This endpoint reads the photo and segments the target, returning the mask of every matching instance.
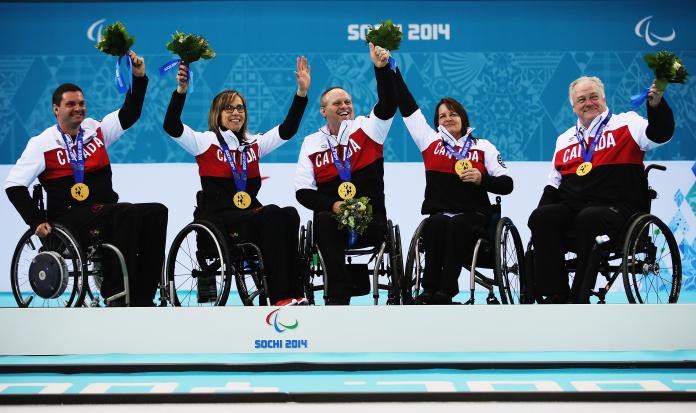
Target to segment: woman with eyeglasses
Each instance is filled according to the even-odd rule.
[[[180,121],[189,85],[188,68],[183,64],[179,66],[177,77],[177,89],[172,94],[163,125],[166,132],[183,148],[195,157],[198,165],[204,201],[202,210],[196,211],[195,218],[210,220],[223,227],[227,233],[236,233],[240,241],[252,242],[261,249],[269,285],[270,302],[278,306],[306,304],[307,300],[302,298],[297,280],[296,261],[299,225],[300,218],[295,208],[261,204],[257,198],[261,185],[261,177],[259,171],[259,160],[292,138],[297,131],[308,101],[307,94],[310,84],[310,68],[305,57],[298,57],[296,71],[297,91],[285,119],[281,124],[262,134],[252,134],[248,132],[248,107],[242,94],[236,90],[225,90],[213,98],[208,115],[208,130],[203,132],[195,131]]]
[[[437,104],[431,128],[410,92],[399,71],[397,71],[397,89],[399,97],[399,108],[407,128],[423,157],[426,179],[425,193],[421,213],[429,216],[422,230],[422,235],[425,253],[425,265],[422,284],[424,289],[415,302],[419,304],[452,304],[452,299],[459,293],[458,280],[461,269],[466,263],[470,263],[476,241],[485,233],[493,212],[487,193],[506,195],[513,191],[513,182],[499,152],[489,140],[473,137],[467,112],[458,101],[450,97],[442,98]]]

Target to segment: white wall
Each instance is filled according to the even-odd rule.
[[[196,192],[200,187],[196,164],[159,164],[113,164],[114,186],[123,201],[134,202],[161,202],[169,207],[168,241],[170,242],[181,228],[191,221]],[[420,210],[425,182],[422,163],[386,163],[385,168],[386,205],[390,219],[400,226],[403,248],[407,248],[411,236],[421,219]],[[525,246],[529,235],[526,224],[528,216],[536,206],[546,181],[546,176],[549,164],[545,162],[507,162],[515,181],[515,188],[512,194],[503,198],[503,215],[510,217],[519,229]],[[694,182],[694,175],[691,170],[693,162],[685,161],[659,162],[669,168],[667,172],[651,172],[651,183],[660,193],[660,198],[653,202],[653,212],[669,224],[677,209],[673,196],[679,188],[685,196]],[[303,222],[311,218],[311,213],[296,202],[293,184],[295,164],[262,164],[261,173],[265,178],[259,198],[263,204],[275,203],[282,206],[291,205],[297,208]],[[0,270],[0,291],[10,291],[9,272],[12,254],[20,236],[27,228],[5,196],[0,196],[0,211],[2,218],[2,234],[0,238]],[[690,245],[693,240],[696,229],[696,221],[689,207],[681,209],[690,228],[685,235]],[[0,165],[0,177],[4,183],[11,165]],[[677,234],[677,242],[681,239]]]

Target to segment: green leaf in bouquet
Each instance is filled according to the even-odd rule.
[[[660,51],[654,54],[645,54],[644,59],[649,68],[653,70],[656,80],[656,87],[660,90],[665,90],[668,83],[685,83],[688,76],[687,70],[682,61],[673,53],[665,51]]]
[[[172,40],[167,45],[167,49],[180,57],[183,63],[190,64],[200,59],[212,59],[216,55],[205,38],[201,36],[191,34],[187,34],[177,31],[172,36]]]
[[[135,39],[133,36],[129,36],[123,24],[117,21],[117,22],[106,27],[101,34],[101,40],[97,43],[96,48],[102,52],[110,55],[119,56],[124,56],[130,49],[134,43]]]
[[[366,41],[375,45],[386,49],[390,51],[398,50],[402,37],[401,29],[393,24],[391,20],[387,20],[380,24],[379,28],[372,27],[366,35]]]

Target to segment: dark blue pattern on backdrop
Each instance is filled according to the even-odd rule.
[[[195,91],[189,96],[182,120],[197,130],[207,130],[207,111],[213,95],[224,88],[240,89],[248,100],[250,131],[264,131],[281,122],[295,90],[294,59],[297,54],[307,54],[312,70],[310,102],[296,139],[268,156],[270,162],[296,162],[302,136],[311,133],[324,124],[318,109],[318,95],[329,85],[343,85],[354,97],[356,114],[367,113],[376,99],[374,79],[366,46],[359,40],[348,40],[363,25],[389,18],[405,25],[405,39],[395,58],[428,120],[438,99],[448,94],[464,102],[477,135],[491,139],[509,161],[549,161],[557,135],[574,124],[574,117],[566,95],[569,82],[581,75],[597,75],[605,81],[608,102],[615,114],[630,109],[629,96],[648,86],[652,78],[642,59],[644,53],[664,49],[677,52],[689,68],[696,69],[696,7],[678,2],[616,1],[575,2],[570,1],[516,2],[491,1],[403,2],[353,2],[353,8],[337,14],[333,7],[313,2],[217,2],[93,3],[0,3],[0,23],[11,42],[5,42],[0,51],[0,164],[15,163],[28,139],[55,122],[49,103],[52,91],[60,82],[77,82],[85,91],[90,116],[100,118],[123,102],[113,83],[113,58],[98,53],[88,35],[95,36],[99,28],[120,19],[136,38],[134,50],[146,58],[150,83],[141,120],[109,151],[113,162],[193,162],[192,158],[166,137],[161,125],[169,98],[175,86],[174,75],[159,79],[156,68],[170,58],[163,46],[175,29],[205,35],[219,55],[215,60],[195,62]],[[696,159],[696,96],[691,85],[671,85],[666,95],[675,112],[678,127],[673,142],[648,156],[653,159]],[[420,161],[421,157],[398,118],[384,148],[386,161]],[[667,38],[673,30],[676,35],[672,41],[660,41],[656,36]],[[650,47],[645,35],[660,43]]]

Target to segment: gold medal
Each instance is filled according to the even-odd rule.
[[[593,166],[591,162],[582,162],[584,163],[580,164],[576,170],[576,174],[579,176],[583,176],[588,174],[592,169]]]
[[[236,192],[233,197],[233,201],[235,205],[236,206],[241,209],[245,209],[249,207],[250,206],[252,201],[250,196],[247,192],[242,191]]]
[[[455,165],[454,169],[457,174],[457,175],[461,175],[465,170],[470,169],[472,168],[472,164],[471,161],[464,159],[459,159],[455,164]]]
[[[341,199],[346,200],[354,198],[356,194],[356,188],[354,184],[350,182],[344,182],[338,186],[338,193],[341,198]]]
[[[89,194],[89,189],[87,185],[83,183],[75,183],[71,188],[71,194],[74,199],[78,201],[83,201],[88,198]]]

